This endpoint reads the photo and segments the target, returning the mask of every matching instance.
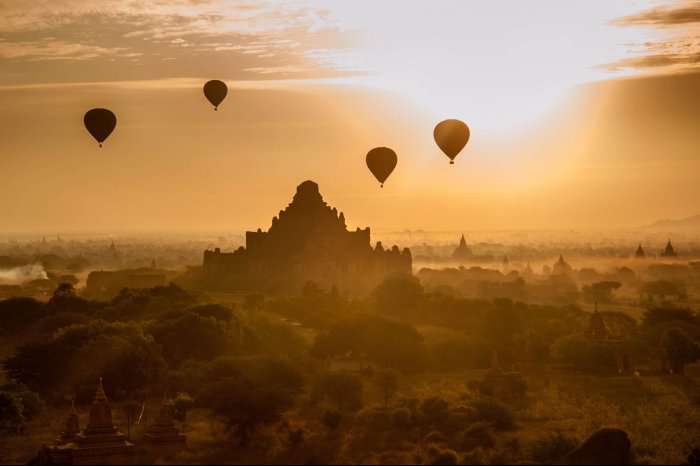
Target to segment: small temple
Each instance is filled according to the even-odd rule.
[[[644,250],[643,249],[640,243],[636,251],[635,256],[637,258],[644,258],[645,256]]]
[[[465,260],[470,258],[474,255],[471,250],[467,245],[466,240],[464,234],[462,234],[459,244],[453,251],[452,258],[456,260]]]
[[[608,336],[608,332],[602,317],[598,310],[598,306],[596,301],[595,305],[594,310],[589,320],[589,324],[587,332],[588,336],[597,341],[602,341],[607,340]]]
[[[174,453],[182,449],[186,443],[186,436],[181,434],[175,425],[172,414],[172,409],[165,395],[159,413],[153,425],[152,424],[144,435],[143,440],[150,452],[157,454],[169,454]]]
[[[79,431],[79,423],[77,414],[73,405],[66,421],[65,428],[61,433],[54,446],[44,446],[40,449],[35,464],[57,465],[55,464],[72,465],[105,464],[109,465],[120,464],[134,464],[136,451],[134,444],[126,440],[126,435],[118,431],[117,427],[113,425],[111,410],[100,378],[99,385],[90,409],[88,423],[83,429]]]
[[[497,351],[494,350],[491,361],[491,366],[486,374],[482,383],[482,389],[488,395],[498,399],[504,400],[512,398],[511,381],[510,377],[503,371],[500,365]]]
[[[614,361],[610,361],[611,365],[615,367],[616,371],[621,374],[633,373],[636,371],[634,362],[632,346],[631,342],[627,339],[618,337],[611,335],[606,326],[602,314],[598,311],[598,306],[596,301],[594,310],[589,319],[589,323],[586,335],[591,339],[602,345],[611,348]]]
[[[510,271],[510,263],[508,259],[507,254],[504,254],[504,256],[502,260],[502,268],[504,273],[506,273]]]
[[[552,275],[558,275],[562,274],[567,275],[572,273],[572,269],[570,265],[564,260],[561,254],[558,260],[552,267]]]
[[[661,253],[661,257],[677,257],[677,253],[675,252],[671,243],[670,238],[665,248]]]

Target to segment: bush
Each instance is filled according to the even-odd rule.
[[[425,443],[438,443],[438,444],[447,442],[447,437],[441,432],[436,430],[430,432],[424,436],[422,442]]]
[[[431,397],[424,399],[420,406],[421,413],[423,417],[424,422],[428,424],[440,424],[446,421],[448,417],[448,412],[449,404],[444,400],[438,397]]]
[[[496,431],[508,431],[516,429],[512,410],[502,403],[495,399],[486,397],[472,400],[471,406],[477,410],[478,416],[478,420],[489,423]]]
[[[445,449],[439,451],[430,464],[437,465],[454,465],[458,464],[458,457],[457,453],[453,450],[449,449]]]
[[[291,448],[296,448],[303,443],[305,438],[304,434],[304,430],[300,428],[290,431],[288,435],[288,440]]]
[[[550,432],[548,436],[537,439],[530,445],[530,455],[533,460],[538,463],[560,464],[564,461],[565,456],[577,448],[579,444],[579,440],[573,437],[566,436],[562,432],[558,431],[555,433]]]
[[[470,451],[474,449],[479,448],[486,450],[495,447],[495,441],[492,428],[488,423],[479,422],[472,425],[459,434],[458,441],[458,449],[466,451]]]
[[[403,428],[407,428],[412,426],[413,422],[413,417],[410,409],[405,407],[401,407],[403,408],[398,408],[392,411],[391,418],[392,425],[396,427]]]
[[[520,398],[524,397],[527,390],[527,383],[525,379],[521,373],[507,373],[510,382],[511,392],[515,397]]]
[[[322,418],[323,423],[329,430],[333,430],[337,428],[341,422],[343,417],[341,412],[337,410],[327,410],[324,414]]]

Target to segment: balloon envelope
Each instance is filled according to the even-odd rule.
[[[105,140],[113,131],[116,125],[116,117],[110,110],[102,108],[96,108],[88,111],[84,116],[84,125],[91,135],[100,143],[100,147]]]
[[[397,164],[397,154],[392,150],[385,147],[378,147],[369,151],[366,157],[366,162],[369,169],[376,178],[382,185],[393,171]]]
[[[434,138],[437,144],[440,148],[450,159],[450,164],[454,163],[454,159],[466,145],[470,136],[470,131],[467,125],[462,121],[454,119],[447,119],[437,124],[434,130]]]
[[[203,90],[206,97],[214,106],[216,111],[219,104],[223,101],[227,94],[227,87],[225,83],[221,81],[217,80],[209,80],[204,86]]]

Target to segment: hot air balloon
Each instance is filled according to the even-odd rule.
[[[102,144],[113,131],[116,125],[116,117],[110,110],[102,108],[96,108],[88,111],[84,116],[84,125],[89,132],[98,142],[101,148]]]
[[[454,119],[447,119],[437,124],[434,130],[434,137],[435,141],[440,148],[450,159],[450,164],[454,164],[454,159],[466,145],[470,136],[470,131],[467,125],[462,121]]]
[[[366,157],[366,162],[368,167],[372,173],[381,184],[382,188],[384,182],[393,171],[397,163],[397,154],[392,150],[385,147],[378,147],[369,151]]]
[[[209,80],[204,86],[203,90],[206,97],[214,107],[215,112],[218,108],[218,105],[223,101],[227,94],[227,87],[225,83],[221,81],[217,80]]]

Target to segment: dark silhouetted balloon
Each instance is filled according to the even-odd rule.
[[[450,164],[454,164],[454,159],[466,145],[470,137],[470,131],[467,125],[462,121],[454,119],[449,119],[441,122],[434,128],[434,138],[437,144],[440,148],[450,159]]]
[[[369,151],[366,157],[366,162],[368,167],[372,173],[381,184],[381,188],[388,177],[393,171],[397,163],[397,154],[392,150],[385,147],[378,147]]]
[[[110,110],[102,108],[96,108],[88,111],[84,116],[84,125],[89,132],[98,142],[101,148],[102,144],[113,131],[116,125],[116,117]]]
[[[221,81],[217,80],[209,80],[204,86],[203,90],[206,97],[214,106],[216,111],[218,109],[218,105],[223,101],[227,94],[227,87],[225,83]]]

